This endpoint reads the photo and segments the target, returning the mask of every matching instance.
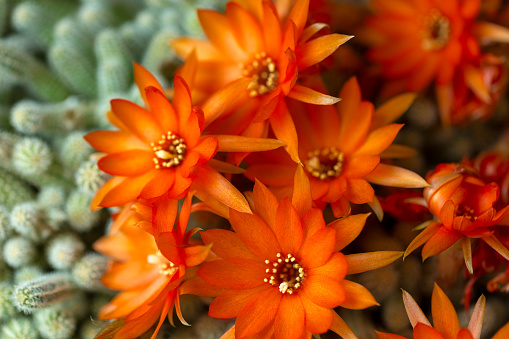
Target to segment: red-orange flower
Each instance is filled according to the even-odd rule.
[[[121,291],[113,300],[102,308],[99,314],[100,320],[121,319],[120,321],[107,326],[97,338],[104,338],[136,338],[150,329],[155,322],[160,321],[151,338],[155,337],[167,314],[172,323],[174,307],[180,320],[185,323],[180,310],[179,295],[179,284],[196,274],[196,267],[205,260],[209,252],[210,246],[190,245],[190,237],[196,230],[185,233],[191,209],[191,194],[185,200],[178,219],[176,215],[178,201],[163,197],[153,205],[145,203],[136,203],[133,208],[139,212],[132,211],[131,204],[127,205],[117,217],[108,235],[98,240],[94,245],[95,249],[113,259],[109,268],[102,278],[102,283],[107,287]],[[174,223],[177,218],[177,227],[173,229]]]
[[[287,197],[280,201],[260,182],[256,182],[253,193],[254,215],[231,210],[229,217],[235,233],[218,229],[201,232],[202,238],[206,244],[212,244],[214,253],[219,259],[204,264],[198,272],[199,276],[219,294],[210,306],[209,315],[218,318],[230,318],[237,317],[235,325],[223,338],[250,338],[254,336],[291,339],[311,337],[311,333],[323,333],[330,329],[341,335],[354,335],[332,308],[339,306],[355,309],[361,309],[377,304],[372,295],[361,285],[344,279],[345,275],[362,272],[384,266],[400,257],[401,252],[377,252],[345,256],[339,251],[356,238],[362,229],[368,214],[358,215],[343,218],[326,225],[321,210],[310,207],[312,203],[307,177],[300,167],[296,174],[296,187],[291,200]],[[202,285],[197,294],[207,294],[208,288]],[[196,282],[195,288],[201,284]]]
[[[167,99],[161,86],[148,71],[138,64],[134,64],[134,77],[146,107],[146,109],[126,100],[116,99],[111,101],[112,110],[109,116],[112,123],[121,130],[113,131],[95,131],[84,137],[95,149],[107,154],[99,160],[98,165],[100,169],[114,177],[100,189],[92,202],[92,206],[118,206],[137,199],[150,199],[157,198],[165,194],[170,198],[177,199],[184,197],[192,184],[196,190],[203,190],[228,206],[243,211],[249,210],[246,200],[238,190],[225,178],[216,171],[212,166],[229,171],[233,170],[221,162],[211,159],[218,151],[250,150],[251,151],[272,149],[285,145],[281,142],[270,139],[263,140],[230,136],[223,138],[202,135],[203,125],[203,114],[200,108],[192,105],[190,90],[182,77],[175,76],[173,104]]]
[[[453,0],[444,1],[436,0],[373,0],[375,15],[368,19],[373,47],[369,54],[372,60],[379,65],[382,75],[389,81],[383,90],[385,96],[404,91],[421,91],[434,81],[442,120],[445,124],[454,123],[461,123],[480,116],[485,113],[489,115],[493,102],[499,95],[500,77],[494,73],[495,69],[486,66],[486,57],[481,50],[481,45],[493,42],[508,42],[509,30],[491,23],[477,21],[481,0],[467,0],[463,1]],[[501,68],[497,71],[506,73]]]
[[[463,252],[468,270],[472,273],[472,261],[471,238],[480,238],[509,261],[509,250],[495,237],[493,226],[509,224],[508,216],[509,206],[497,210],[493,207],[498,201],[500,193],[499,186],[494,182],[487,184],[481,179],[475,169],[465,164],[441,164],[426,177],[431,185],[423,191],[430,212],[439,220],[431,222],[412,242],[408,247],[405,253],[407,255],[421,245],[425,244],[422,251],[423,259],[436,255],[453,245],[456,241],[461,240]]]
[[[432,296],[432,307],[433,327],[430,323],[414,299],[405,291],[403,291],[403,299],[408,316],[413,328],[413,339],[479,339],[481,335],[482,324],[484,315],[485,303],[485,297],[481,295],[474,309],[467,328],[461,328],[459,322],[456,312],[450,300],[440,288],[435,283]],[[387,333],[377,332],[378,339],[407,339],[401,336]]]
[[[225,127],[237,130],[237,134],[260,137],[266,128],[268,119],[277,138],[287,144],[289,148],[296,148],[295,133],[291,119],[282,101],[285,96],[305,102],[321,105],[335,104],[339,99],[323,94],[313,89],[297,84],[299,73],[323,60],[352,37],[338,34],[330,34],[312,38],[327,25],[317,23],[306,27],[309,4],[309,0],[297,0],[292,4],[285,0],[272,1],[268,0],[239,0],[228,2],[226,6],[226,14],[204,9],[198,10],[198,16],[203,29],[209,41],[192,38],[182,38],[174,40],[172,44],[177,54],[183,58],[187,58],[195,53],[197,58],[193,81],[193,100],[203,106],[205,117],[205,127],[209,126],[213,121],[221,117],[220,126],[211,126],[212,134]],[[228,120],[221,116],[226,113]],[[293,155],[295,162],[299,160]]]
[[[310,180],[313,200],[318,207],[323,208],[325,204],[330,203],[336,217],[344,216],[350,212],[350,202],[358,204],[373,203],[374,208],[381,215],[381,209],[375,198],[373,189],[370,183],[398,187],[422,187],[428,185],[419,175],[399,167],[381,163],[380,158],[394,158],[408,155],[412,150],[398,145],[391,145],[402,125],[390,123],[403,113],[413,101],[414,94],[404,94],[389,101],[376,110],[370,102],[362,101],[360,89],[356,79],[352,78],[343,87],[339,96],[344,99],[334,107],[305,105],[295,101],[289,102],[291,112],[296,125],[299,141],[299,156]],[[287,195],[293,187],[293,174],[298,165],[282,152],[275,151],[262,154],[253,154],[245,160],[250,164],[245,174],[252,180],[256,178],[273,189],[281,192],[281,196]]]

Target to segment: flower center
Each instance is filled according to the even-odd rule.
[[[147,256],[147,262],[151,264],[158,264],[160,269],[159,268],[159,272],[161,275],[170,276],[174,275],[178,269],[174,264],[165,257],[162,255],[160,251],[159,251],[155,254],[151,254]]]
[[[276,69],[276,63],[271,58],[267,56],[265,52],[256,53],[254,60],[243,66],[242,74],[246,77],[251,77],[252,81],[247,87],[250,97],[254,97],[269,93],[277,87],[279,77],[279,73]]]
[[[279,286],[279,291],[284,294],[286,293],[293,294],[296,290],[300,288],[305,277],[305,269],[301,267],[292,254],[288,254],[285,258],[281,253],[277,253],[277,259],[275,261],[265,260],[265,263],[270,267],[266,269],[266,273],[270,275],[270,277],[263,280],[273,286]]]
[[[328,148],[318,149],[308,153],[308,159],[305,163],[305,167],[308,172],[314,177],[318,178],[322,180],[327,180],[338,176],[342,173],[343,165],[344,154],[336,149],[335,147]]]
[[[472,208],[468,206],[459,206],[457,211],[457,215],[460,216],[462,215],[463,216],[467,219],[473,221],[474,221],[478,218],[477,217],[475,214],[475,210]]]
[[[163,134],[158,142],[152,142],[151,145],[153,151],[155,155],[153,159],[156,169],[174,167],[178,166],[185,158],[187,146],[182,138],[170,131],[168,131],[166,135]]]
[[[451,29],[450,25],[450,21],[439,12],[437,10],[433,10],[425,19],[424,23],[423,38],[422,45],[425,50],[437,50],[442,48],[448,41],[450,37]]]

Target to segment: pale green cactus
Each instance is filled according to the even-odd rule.
[[[77,323],[76,319],[71,312],[59,307],[51,307],[37,311],[34,315],[34,323],[43,339],[65,339],[71,337],[76,329]]]
[[[4,339],[17,339],[21,338],[28,339],[38,339],[39,335],[37,330],[34,324],[32,323],[31,318],[17,316],[19,317],[12,318],[4,324],[0,330],[0,337]]]
[[[49,237],[54,230],[51,227],[47,222],[45,211],[34,202],[26,202],[14,206],[10,215],[10,222],[14,230],[20,234],[36,242],[41,242]]]
[[[69,275],[64,273],[51,273],[47,274],[44,274],[32,280],[25,281],[15,285],[12,295],[12,301],[18,310],[29,314],[38,309],[45,308],[58,302],[60,302],[69,298],[75,293],[76,288],[74,284],[72,283]]]
[[[58,234],[47,242],[46,249],[46,259],[49,265],[55,269],[60,270],[65,270],[69,269],[83,256],[85,249],[85,245],[74,233],[66,233],[62,234]]]
[[[34,262],[38,254],[37,250],[36,245],[32,240],[22,237],[18,236],[9,238],[3,245],[3,256],[4,260],[9,266],[13,268],[17,268],[28,265]]]
[[[101,284],[100,279],[106,270],[106,260],[103,256],[96,253],[89,253],[84,256],[73,266],[72,273],[72,277],[75,284],[80,287],[86,290],[95,291],[99,291],[104,290],[104,286]]]

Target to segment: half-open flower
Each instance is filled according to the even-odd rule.
[[[499,186],[494,182],[487,184],[481,179],[475,169],[465,164],[440,164],[426,178],[432,185],[424,190],[424,196],[430,211],[438,221],[429,222],[427,227],[413,240],[407,249],[405,255],[407,255],[421,245],[425,244],[422,251],[423,260],[446,250],[460,239],[467,269],[472,274],[472,254],[471,245],[472,239],[480,238],[509,261],[509,250],[494,236],[494,226],[509,226],[509,205],[497,210],[493,207],[498,201],[500,193]]]
[[[471,317],[467,328],[461,328],[457,314],[450,300],[440,288],[435,283],[432,296],[432,307],[433,327],[430,323],[419,306],[409,293],[403,290],[403,299],[408,316],[413,328],[413,339],[480,339],[486,300],[482,295],[477,302]],[[378,339],[407,339],[404,337],[393,334],[377,332]]]
[[[183,324],[187,324],[182,316],[179,300],[179,285],[196,274],[196,266],[202,263],[208,256],[210,247],[198,244],[191,244],[190,236],[198,230],[185,233],[191,209],[191,194],[185,200],[179,216],[176,215],[178,201],[163,197],[154,204],[140,203],[126,205],[115,221],[109,235],[98,240],[94,245],[95,249],[113,259],[109,268],[102,278],[103,285],[121,292],[100,310],[99,318],[103,320],[120,319],[104,328],[97,338],[136,338],[146,332],[159,320],[159,324],[150,338],[154,339],[167,314],[173,324],[173,308]],[[177,223],[174,230],[175,219]]]

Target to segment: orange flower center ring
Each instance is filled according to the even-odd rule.
[[[308,153],[308,159],[305,163],[305,168],[312,176],[320,179],[325,180],[337,177],[341,174],[343,167],[344,154],[336,149],[335,147],[328,148],[318,149]]]
[[[163,134],[158,142],[152,142],[151,145],[153,151],[155,155],[153,159],[156,169],[174,167],[178,166],[185,158],[187,150],[187,146],[182,138],[170,131],[168,131],[166,135]]]
[[[265,260],[265,263],[270,267],[266,269],[266,273],[270,275],[270,278],[265,278],[264,281],[274,286],[279,286],[279,291],[284,294],[287,293],[292,294],[301,286],[305,276],[305,269],[301,267],[292,254],[288,254],[286,258],[280,253],[277,253],[277,260],[271,262],[270,260]]]
[[[267,56],[265,52],[261,52],[256,54],[253,61],[243,66],[242,74],[246,77],[251,77],[252,80],[248,87],[250,97],[254,97],[268,93],[275,89],[278,85],[279,73],[276,69],[276,64],[271,58]]]

